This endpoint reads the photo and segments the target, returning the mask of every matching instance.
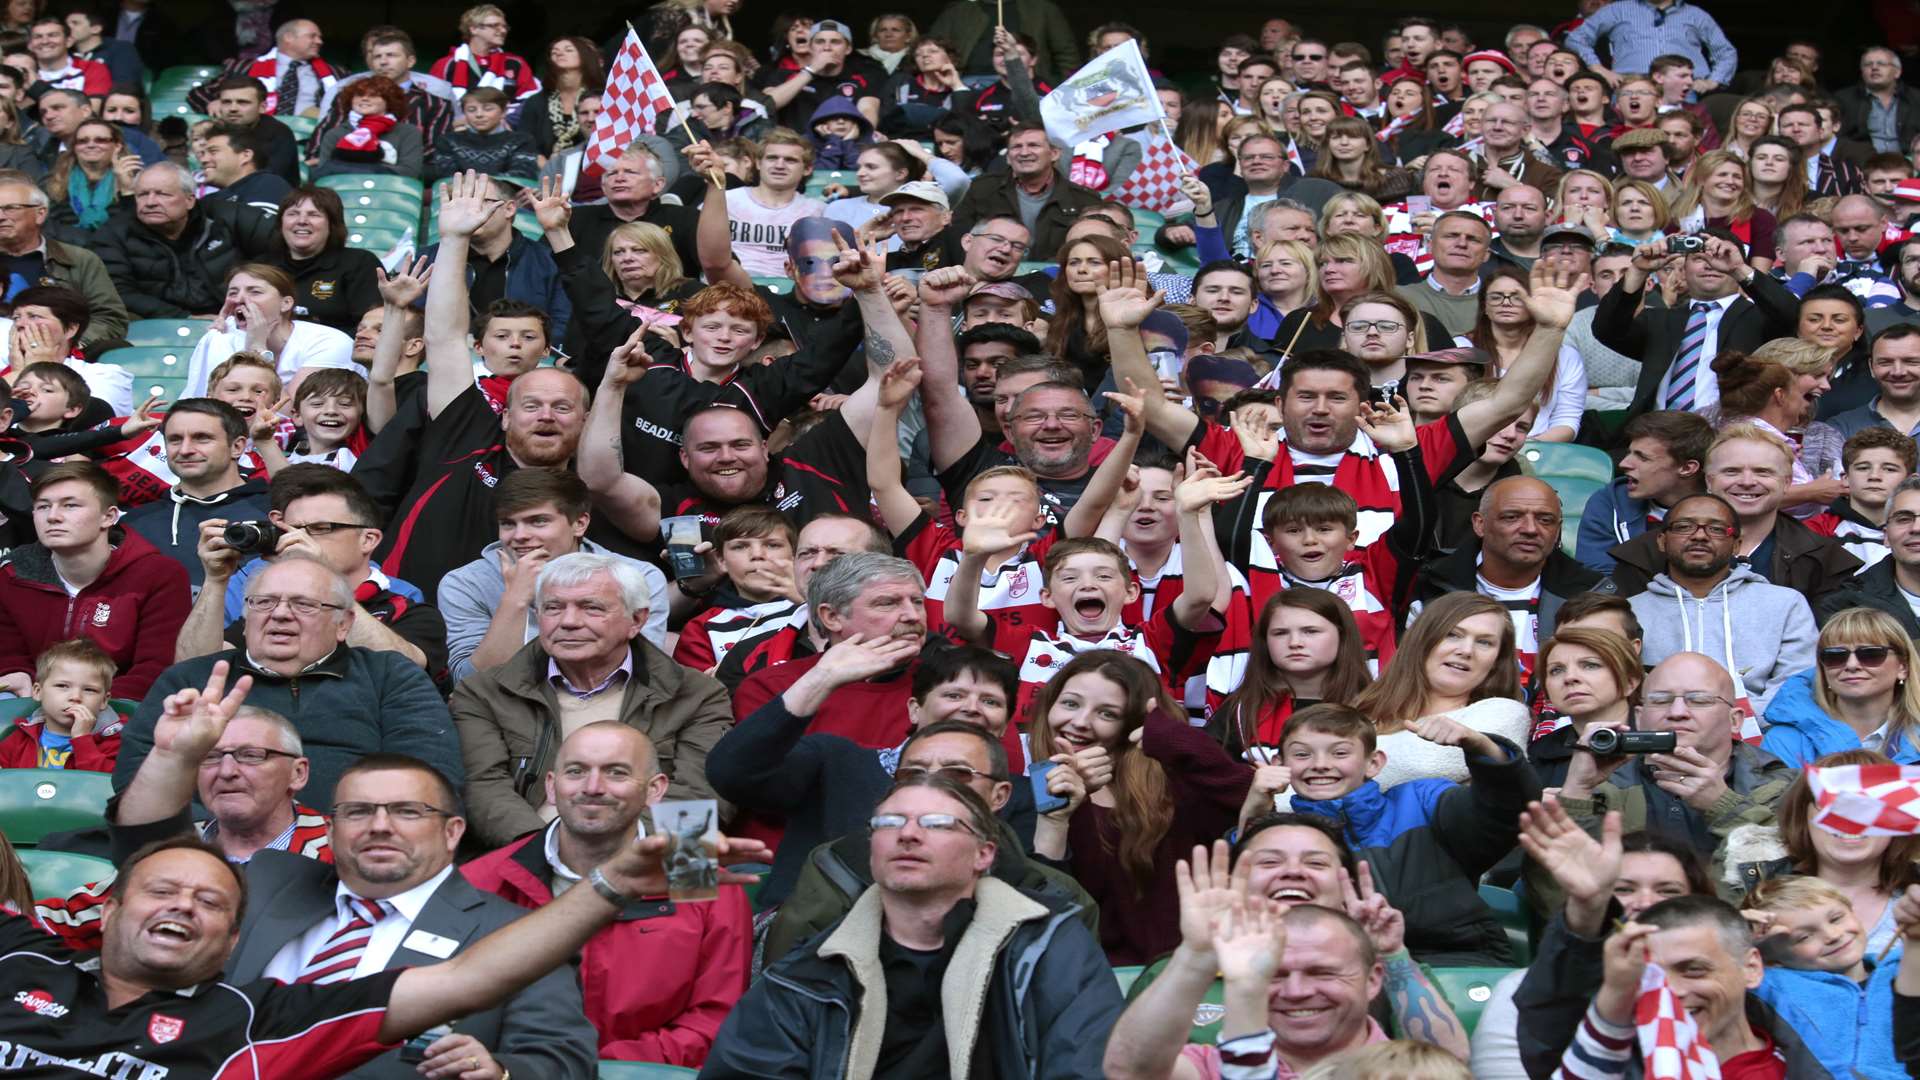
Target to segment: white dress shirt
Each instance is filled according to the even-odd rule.
[[[385,970],[430,897],[454,871],[450,864],[433,877],[406,891],[386,899],[387,914],[375,925],[368,943],[353,974],[353,978],[362,978]],[[342,882],[336,888],[334,909],[303,933],[284,944],[262,973],[265,977],[292,984],[298,977],[308,960],[324,946],[336,931],[353,917],[348,908],[349,901],[356,898]]]
[[[1742,292],[1736,291],[1717,300],[1699,301],[1715,305],[1707,314],[1707,330],[1702,345],[1698,366],[1695,372],[1694,400],[1690,411],[1699,412],[1717,403],[1719,399],[1717,376],[1711,369],[1712,362],[1718,354],[1718,327],[1732,303],[1742,297]],[[1671,364],[1662,378],[1654,400],[1656,408],[1664,408],[1673,371]],[[1683,297],[1684,311],[1690,320],[1693,299]],[[1676,339],[1676,359],[1678,343]]]

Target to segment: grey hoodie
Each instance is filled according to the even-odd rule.
[[[436,601],[446,623],[450,677],[456,682],[476,672],[470,659],[484,637],[506,589],[499,561],[502,542],[487,544],[479,558],[443,576]],[[664,651],[669,600],[665,575],[658,567],[644,561],[628,559],[646,578],[651,596],[649,614],[641,635]],[[577,547],[580,552],[620,556],[583,538]],[[538,634],[535,616],[529,609],[525,641],[533,640]]]
[[[1654,577],[1644,592],[1629,599],[1635,615],[1644,629],[1642,659],[1650,667],[1681,651],[1699,652],[1733,668],[1736,679],[1742,683],[1757,716],[1765,710],[1779,686],[1793,675],[1814,667],[1818,632],[1810,606],[1799,592],[1771,584],[1744,564],[1736,564],[1728,578],[1703,600],[1679,588],[1664,571]]]

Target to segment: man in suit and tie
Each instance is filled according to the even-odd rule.
[[[1630,411],[1631,416],[1658,409],[1699,412],[1719,401],[1718,384],[1710,368],[1714,357],[1727,350],[1751,351],[1772,338],[1794,335],[1798,314],[1798,301],[1782,284],[1748,266],[1741,244],[1725,229],[1711,229],[1699,235],[1705,242],[1700,250],[1686,254],[1678,271],[1686,277],[1683,301],[1670,308],[1649,308],[1636,314],[1649,276],[1669,259],[1674,237],[1639,246],[1617,286],[1602,298],[1593,318],[1593,334],[1601,344],[1641,361],[1642,368]]]
[[[1777,128],[1780,135],[1795,142],[1805,155],[1809,189],[1816,198],[1860,193],[1864,188],[1865,177],[1858,160],[1852,155],[1858,148],[1851,144],[1841,144],[1835,127],[1826,120],[1833,113],[1811,104],[1789,104],[1778,113]]]
[[[248,904],[224,972],[240,984],[263,978],[326,985],[390,970],[434,964],[452,958],[490,933],[526,914],[524,909],[474,888],[453,869],[453,856],[466,827],[453,786],[428,764],[402,754],[373,753],[348,766],[336,784],[331,837],[334,865],[280,851],[259,851],[246,865]],[[597,1035],[583,1013],[582,997],[572,966],[563,964],[496,1006],[459,1018],[426,1047],[424,1061],[403,1061],[398,1050],[382,1055],[349,1075],[368,1080],[414,1080],[417,1062],[430,1074],[469,1080],[507,1080],[511,1073],[542,1080],[591,1080],[597,1067]],[[177,815],[194,791],[199,761],[206,755],[162,752],[181,711],[176,695],[168,700],[156,725],[155,747],[119,805],[118,823],[131,827]]]

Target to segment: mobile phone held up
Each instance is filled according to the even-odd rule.
[[[1032,787],[1035,805],[1037,813],[1046,813],[1065,807],[1069,801],[1067,797],[1050,793],[1048,786],[1048,778],[1052,771],[1059,767],[1059,763],[1051,761],[1042,761],[1029,764],[1027,774]]]

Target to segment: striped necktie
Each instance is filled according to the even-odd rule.
[[[1669,385],[1664,406],[1667,410],[1691,411],[1695,400],[1698,371],[1709,324],[1709,314],[1715,305],[1708,302],[1695,302],[1691,306],[1680,349],[1675,358],[1669,377]]]
[[[296,114],[300,87],[299,70],[303,62],[288,60],[283,65],[276,87],[275,101],[271,111],[275,115],[285,116]]]
[[[349,897],[347,903],[351,914],[306,963],[296,979],[297,983],[329,984],[351,979],[371,939],[375,924],[388,914],[387,905],[381,901]]]

